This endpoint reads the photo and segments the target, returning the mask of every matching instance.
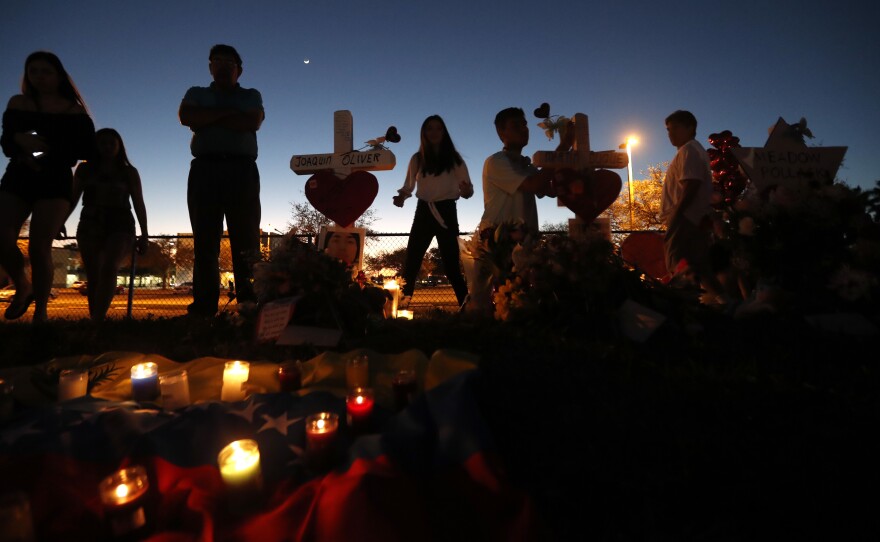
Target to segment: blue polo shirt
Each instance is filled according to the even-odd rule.
[[[247,156],[257,159],[257,141],[255,132],[242,132],[214,126],[209,126],[193,132],[191,144],[191,153],[196,157],[220,153]],[[263,110],[262,98],[260,93],[255,89],[242,88],[238,83],[232,90],[219,90],[213,82],[209,87],[192,87],[186,92],[183,101],[200,107],[213,108],[234,108],[244,111],[256,109]]]

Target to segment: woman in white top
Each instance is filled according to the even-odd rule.
[[[409,238],[403,276],[405,283],[403,290],[404,301],[401,305],[406,305],[414,290],[415,281],[430,243],[436,237],[445,272],[460,305],[464,303],[468,290],[461,271],[458,240],[459,230],[456,206],[456,201],[459,197],[470,198],[474,192],[466,165],[457,151],[440,116],[432,115],[423,122],[420,133],[420,149],[410,160],[404,185],[392,201],[400,208],[415,189],[418,202]]]

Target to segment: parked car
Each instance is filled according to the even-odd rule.
[[[175,286],[173,291],[180,293],[192,293],[193,285],[192,281],[187,281]]]
[[[81,283],[77,288],[79,292],[83,295],[88,295],[87,285],[87,281],[76,281]],[[124,285],[117,285],[115,291],[115,295],[125,294],[126,290]]]
[[[14,297],[16,291],[13,286],[9,285],[4,287],[0,291],[0,302],[8,303],[12,301],[13,295]],[[51,289],[49,297],[50,300],[57,298],[58,294],[57,289]]]

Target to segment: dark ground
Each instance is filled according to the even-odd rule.
[[[551,540],[632,540],[879,539],[880,392],[876,337],[857,338],[816,331],[799,318],[764,314],[740,322],[707,310],[695,319],[677,318],[642,344],[631,343],[604,322],[504,324],[439,313],[423,320],[368,323],[365,334],[349,339],[339,350],[362,346],[390,354],[417,347],[429,355],[439,347],[472,351],[482,357],[480,387],[483,410],[513,482],[533,495]],[[313,357],[318,349],[253,345],[250,327],[222,319],[197,321],[180,318],[167,320],[115,321],[96,326],[87,322],[56,322],[42,326],[0,322],[0,366],[35,364],[62,356],[123,350],[158,354],[180,362],[204,356],[275,360]]]

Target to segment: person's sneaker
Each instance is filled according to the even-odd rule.
[[[33,292],[26,295],[16,293],[6,310],[4,315],[7,320],[14,320],[19,318],[26,313],[30,305],[34,300]]]

